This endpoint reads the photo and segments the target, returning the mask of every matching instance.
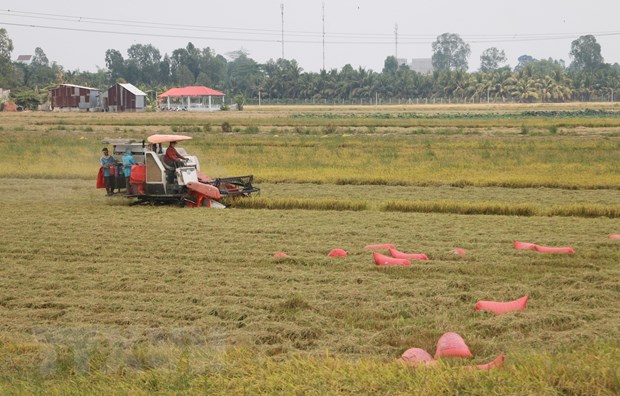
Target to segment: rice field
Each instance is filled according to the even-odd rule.
[[[54,394],[497,394],[619,394],[620,242],[607,236],[620,233],[620,136],[614,118],[570,119],[576,126],[549,130],[541,116],[512,120],[501,117],[477,119],[494,125],[458,127],[458,120],[442,116],[426,119],[438,125],[419,134],[415,121],[393,127],[375,125],[381,119],[360,117],[354,131],[342,126],[352,118],[338,117],[336,130],[322,131],[324,118],[292,116],[296,114],[499,113],[513,114],[525,111],[578,111],[580,107],[436,107],[429,108],[269,108],[229,114],[0,114],[0,205],[5,213],[0,233],[0,388],[7,394],[49,393]],[[181,124],[194,139],[185,147],[200,157],[203,172],[213,176],[254,174],[262,193],[254,199],[233,202],[227,210],[207,210],[159,206],[131,206],[123,196],[107,197],[93,186],[102,137],[145,137],[153,133],[171,133]],[[439,336],[450,331],[461,334],[475,357],[468,359],[443,359],[434,368],[414,368],[395,363],[404,351],[415,346],[434,353]],[[376,267],[366,244],[393,243],[400,251],[427,254],[431,260],[396,268]],[[472,309],[478,300],[510,301],[527,294],[530,298],[525,311],[496,315]],[[513,241],[574,248],[575,254],[552,254],[515,250]],[[489,362],[502,352],[507,357],[503,367],[489,371],[467,370],[465,366]],[[225,120],[244,129],[224,134],[215,127]],[[326,257],[333,247],[347,250],[347,258]],[[273,258],[275,252],[286,252],[290,258]],[[467,251],[463,256],[450,253],[457,248]]]

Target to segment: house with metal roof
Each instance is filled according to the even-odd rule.
[[[130,83],[118,83],[108,89],[107,94],[107,98],[105,98],[104,108],[111,112],[141,112],[145,111],[146,105],[146,93],[145,93]]]
[[[51,109],[59,111],[88,111],[101,107],[101,93],[100,89],[70,84],[62,84],[59,86],[50,90]]]
[[[160,107],[163,110],[209,111],[215,111],[220,110],[221,106],[225,104],[225,94],[216,90],[203,86],[189,86],[181,88],[172,88],[165,92],[159,95]],[[218,102],[221,100],[220,104],[213,103],[215,98],[219,98]]]
[[[33,57],[31,56],[33,55],[18,55],[17,60],[16,60],[18,63],[29,64],[31,63]]]

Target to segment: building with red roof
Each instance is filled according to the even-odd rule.
[[[203,86],[189,86],[181,88],[172,88],[165,92],[159,95],[160,102],[165,99],[165,102],[160,105],[162,109],[171,110],[204,111],[211,111],[220,110],[221,105],[214,105],[212,98],[221,98],[221,104],[225,104],[225,94],[216,90]]]

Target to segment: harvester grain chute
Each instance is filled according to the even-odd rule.
[[[179,135],[158,135],[150,135],[146,140],[126,139],[106,139],[102,142],[113,146],[113,155],[119,164],[122,154],[130,151],[136,162],[131,168],[130,187],[131,191],[127,191],[127,196],[138,199],[132,204],[153,203],[157,204],[172,203],[180,206],[222,208],[226,207],[219,200],[228,200],[249,196],[254,193],[259,193],[260,189],[252,185],[254,175],[216,178],[210,178],[201,172],[199,162],[196,156],[188,154],[183,148],[177,147],[177,151],[186,159],[179,162],[176,166],[172,166],[164,161],[165,151],[162,145],[166,143],[190,140],[191,136]],[[122,164],[116,174],[122,174]]]

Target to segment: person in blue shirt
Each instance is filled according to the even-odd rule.
[[[127,190],[127,195],[131,195],[131,184],[129,184],[129,180],[131,177],[131,167],[136,164],[136,161],[131,154],[131,148],[129,146],[123,155],[123,171],[125,174],[125,187]]]
[[[116,161],[113,156],[109,155],[108,147],[104,147],[102,150],[103,155],[100,159],[100,163],[103,168],[105,182],[106,192],[108,196],[113,195],[115,186],[114,179]]]

